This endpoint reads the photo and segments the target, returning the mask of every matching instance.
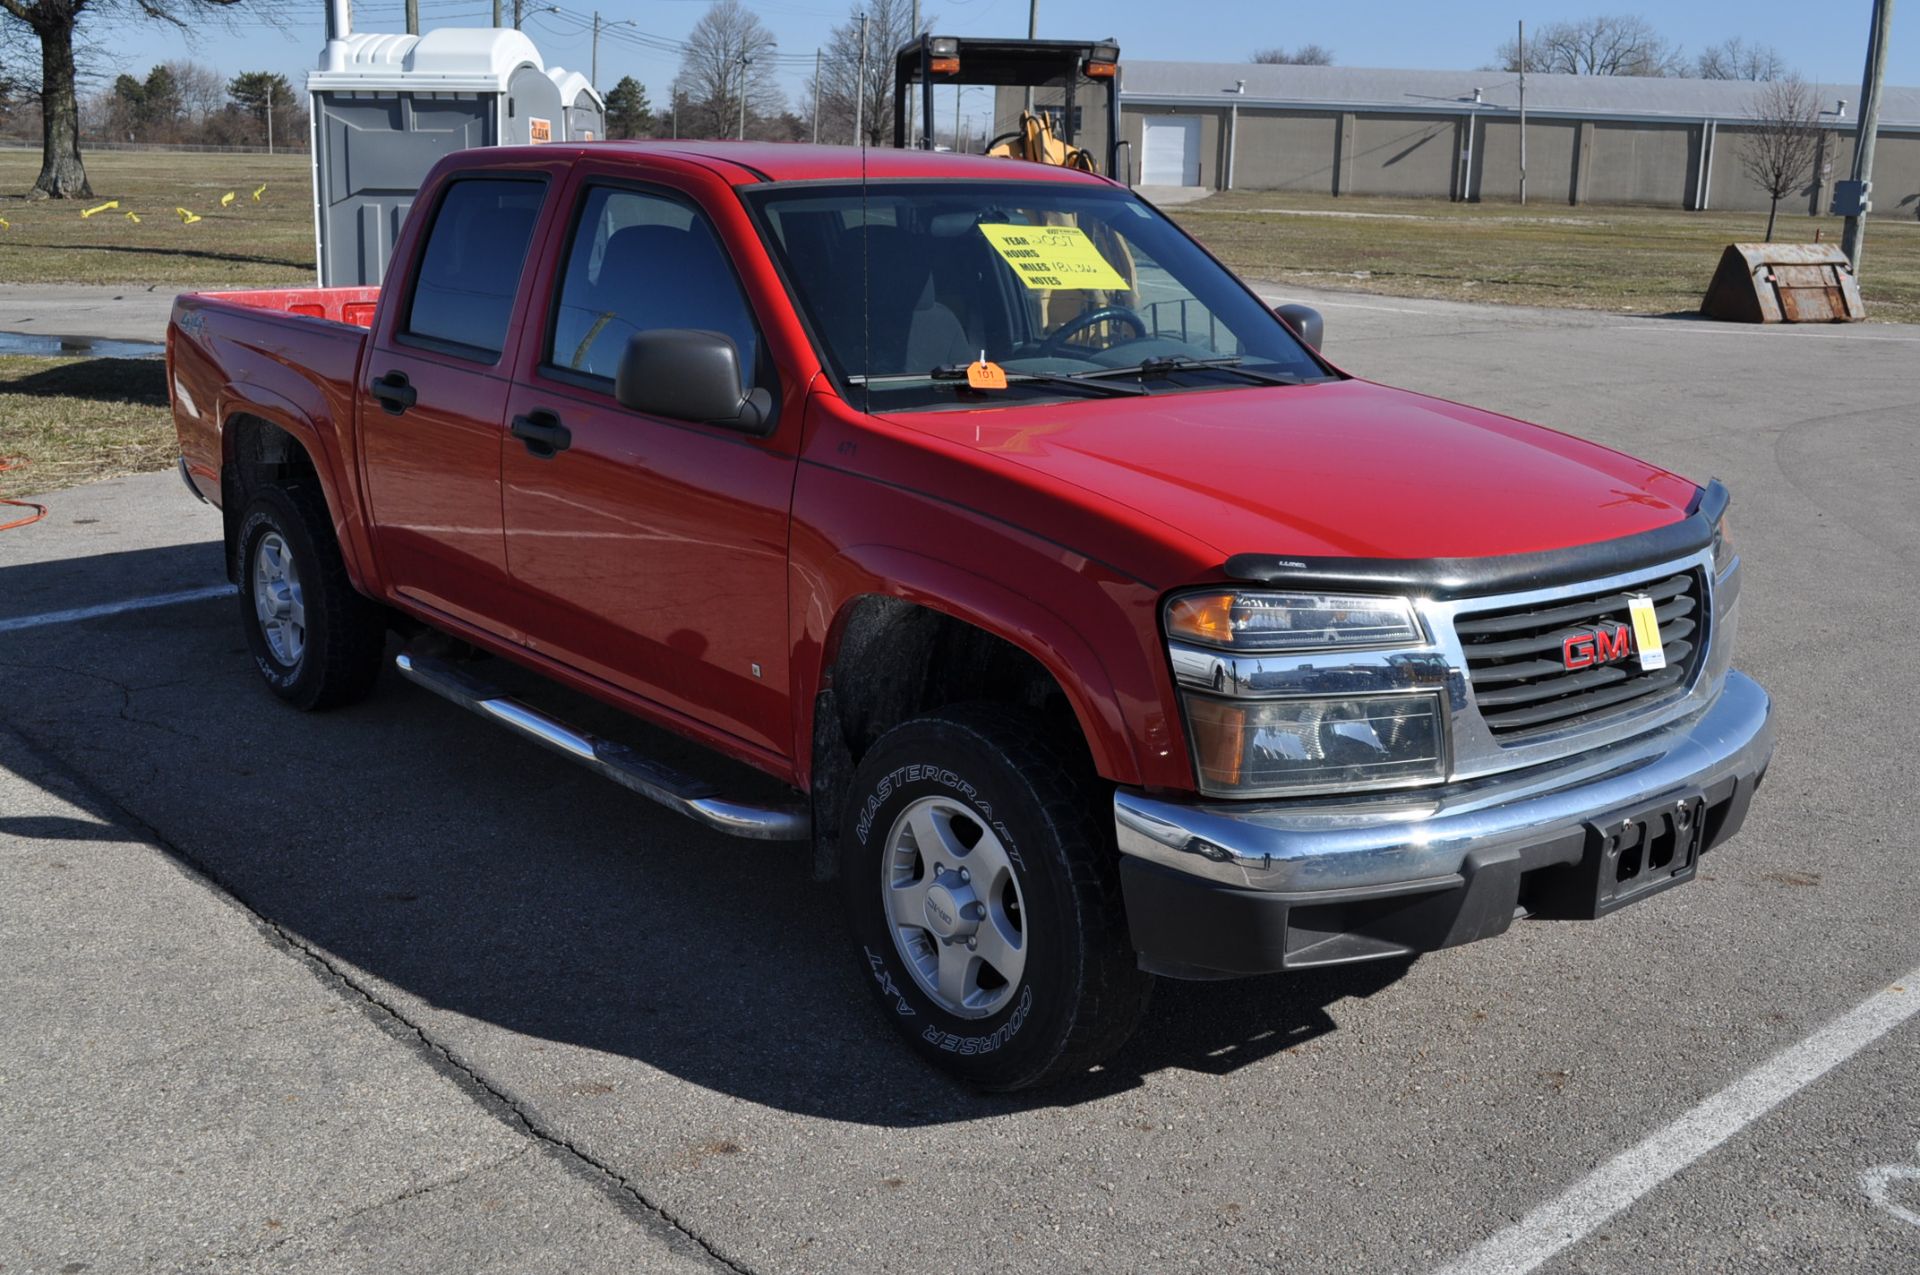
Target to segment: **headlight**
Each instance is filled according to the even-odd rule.
[[[1737,553],[1727,517],[1724,513],[1714,530],[1713,545],[1713,571],[1716,579],[1723,577],[1737,559]]]
[[[1256,591],[1211,591],[1178,595],[1167,604],[1166,623],[1169,636],[1237,652],[1288,652],[1323,649],[1418,645],[1423,638],[1409,599],[1397,597],[1303,594]]]
[[[1183,696],[1200,789],[1211,796],[1237,797],[1410,784],[1438,780],[1445,774],[1445,727],[1439,697],[1430,694],[1390,695],[1334,699],[1223,699],[1192,693]]]

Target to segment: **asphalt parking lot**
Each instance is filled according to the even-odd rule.
[[[217,518],[164,473],[55,494],[47,521],[0,537],[0,1067],[0,1270],[785,1271],[1915,1271],[1920,1263],[1920,881],[1915,856],[1920,705],[1901,634],[1920,632],[1920,328],[1759,330],[1664,318],[1288,293],[1324,305],[1329,354],[1354,372],[1552,424],[1734,490],[1733,525],[1747,569],[1738,661],[1776,696],[1779,753],[1743,834],[1704,861],[1701,879],[1596,924],[1524,924],[1500,939],[1399,964],[1226,984],[1162,983],[1146,1028],[1107,1070],[1065,1090],[983,1099],[918,1067],[867,1003],[829,892],[812,884],[804,856],[710,836],[389,676],[370,703],[328,716],[294,714],[258,686],[227,596],[51,621],[50,614],[220,586]]]

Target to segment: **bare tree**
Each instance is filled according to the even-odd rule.
[[[14,31],[24,27],[39,44],[41,63],[40,85],[43,155],[41,172],[29,196],[33,198],[79,198],[92,196],[79,148],[79,110],[76,93],[75,36],[84,23],[95,21],[150,19],[185,28],[191,16],[227,9],[243,0],[0,0],[0,25]]]
[[[1527,38],[1525,70],[1532,73],[1653,77],[1683,74],[1689,67],[1678,47],[1669,43],[1645,19],[1635,16],[1612,15],[1546,24]],[[1495,55],[1500,69],[1515,72],[1521,69],[1517,39],[1510,39],[1501,45]]]
[[[1819,147],[1819,106],[1812,89],[1795,75],[1763,84],[1755,93],[1748,114],[1754,125],[1744,136],[1740,159],[1743,171],[1771,197],[1766,240],[1772,242],[1779,200],[1801,188],[1810,175]]]
[[[864,141],[871,146],[882,145],[891,130],[894,108],[894,54],[914,37],[912,0],[873,0],[864,6],[856,1],[848,20],[832,30],[823,49],[818,84],[822,140],[853,140],[857,101]],[[867,15],[865,77],[861,79],[860,15],[863,10]],[[922,16],[922,28],[929,27],[934,19],[930,13]]]
[[[211,68],[191,60],[177,59],[163,64],[173,78],[181,112],[186,123],[197,130],[224,109],[227,99],[227,81]]]
[[[1773,81],[1788,75],[1790,71],[1782,55],[1771,46],[1748,42],[1736,36],[1705,50],[1696,57],[1694,71],[1698,78],[1724,80]]]
[[[1292,50],[1279,46],[1257,50],[1248,57],[1251,63],[1263,64],[1330,66],[1334,64],[1333,51],[1316,43],[1306,43]]]
[[[778,42],[757,15],[737,0],[716,0],[689,33],[674,87],[679,114],[677,125],[680,136],[732,137],[739,125],[744,94],[747,127],[758,136],[766,121],[777,119],[785,110],[785,98],[777,83],[774,62]]]

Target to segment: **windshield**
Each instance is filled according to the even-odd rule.
[[[990,406],[1023,399],[1182,392],[1233,385],[1297,383],[1331,376],[1264,305],[1157,212],[1127,192],[1054,183],[956,181],[805,187],[747,192],[826,359],[857,402],[873,411]],[[970,387],[966,366],[983,358],[1006,372],[1005,388]]]

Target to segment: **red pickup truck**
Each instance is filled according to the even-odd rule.
[[[1741,824],[1773,749],[1767,694],[1731,667],[1740,577],[1722,489],[1553,431],[1345,375],[1319,354],[1319,316],[1294,306],[1277,313],[1156,210],[1110,180],[1061,170],[925,152],[702,143],[598,144],[460,152],[435,167],[404,225],[383,288],[182,295],[168,337],[169,379],[188,486],[220,508],[252,658],[273,692],[303,709],[344,705],[370,692],[396,630],[400,674],[712,828],[741,837],[810,842],[818,876],[839,879],[857,961],[886,1015],[928,1059],[983,1087],[1018,1088],[1083,1070],[1127,1039],[1156,976],[1209,979],[1413,954],[1500,934],[1518,917],[1593,918],[1682,882]],[[605,702],[778,782],[720,782],[502,688],[507,673]]]

